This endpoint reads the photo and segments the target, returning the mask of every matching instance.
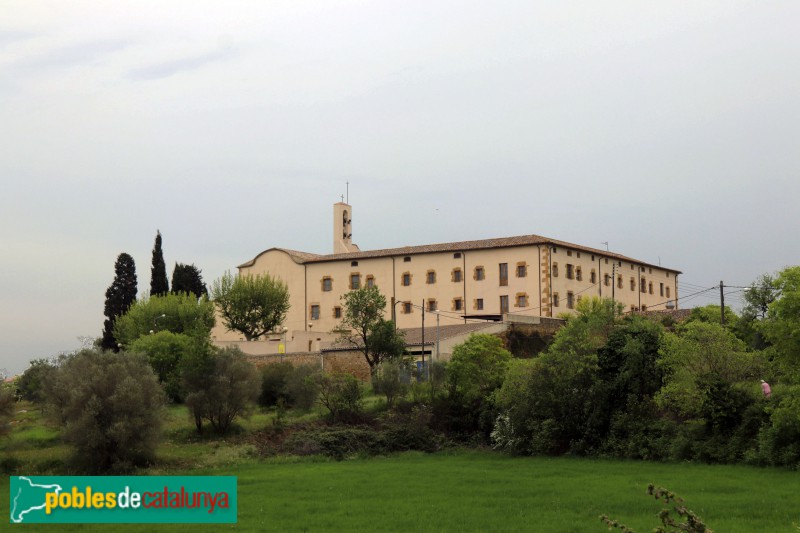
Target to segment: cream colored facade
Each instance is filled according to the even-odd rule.
[[[241,275],[268,273],[283,280],[289,288],[291,306],[285,324],[289,331],[287,340],[303,338],[303,351],[331,339],[330,332],[341,323],[342,296],[357,285],[375,284],[387,298],[386,318],[395,317],[399,328],[420,327],[423,307],[426,311],[426,321],[437,321],[437,315],[428,311],[437,310],[441,326],[479,320],[499,321],[505,313],[549,317],[573,311],[579,299],[593,296],[612,297],[628,310],[665,309],[669,301],[676,305],[678,298],[678,271],[608,252],[535,235],[408,247],[361,252],[352,242],[352,206],[338,202],[334,207],[334,255],[321,255],[276,248],[268,249],[238,268]],[[212,334],[219,341],[239,340],[239,336],[218,326]]]

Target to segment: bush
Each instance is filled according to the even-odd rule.
[[[403,369],[399,361],[387,360],[381,363],[378,368],[372,379],[373,391],[377,394],[381,394],[385,396],[387,401],[387,408],[391,409],[398,398],[402,398],[406,393],[408,388],[402,379]]]
[[[10,432],[10,423],[13,417],[15,400],[14,393],[11,387],[0,382],[0,438]]]
[[[312,408],[317,401],[319,394],[319,380],[320,370],[315,364],[304,364],[293,368],[287,377],[284,389],[288,404],[293,407],[303,410],[308,410]]]
[[[280,398],[286,401],[286,385],[288,376],[293,370],[293,366],[289,361],[264,365],[261,369],[261,393],[258,400],[259,405],[263,407],[271,407],[277,405]]]
[[[146,358],[140,355],[82,350],[67,358],[55,374],[52,386],[45,389],[59,392],[55,397],[57,418],[62,423],[64,439],[75,448],[77,467],[89,472],[124,471],[134,466],[146,465],[152,459],[159,440],[164,399],[163,392]]]
[[[173,333],[169,331],[160,331],[156,333],[140,337],[131,344],[127,351],[145,354],[170,400],[174,402],[183,402],[183,392],[181,388],[180,369],[180,363],[183,357],[193,349],[193,341],[188,335]]]
[[[381,433],[383,437],[384,447],[387,452],[395,452],[413,450],[428,452],[433,452],[441,449],[444,444],[444,439],[431,428],[432,411],[429,407],[421,406],[414,406],[410,413],[400,413],[394,412],[386,414],[381,422]]]
[[[186,402],[193,414],[199,431],[202,431],[202,422],[197,423],[199,419],[207,420],[217,433],[224,434],[229,430],[234,419],[238,416],[248,417],[252,404],[258,399],[260,382],[259,374],[240,349],[234,347],[220,350],[216,353],[198,358],[190,379],[184,380],[187,387]]]
[[[330,417],[334,422],[351,423],[361,421],[363,392],[360,383],[353,375],[344,373],[335,373],[333,374],[324,374],[318,378],[319,388],[319,402],[329,411]]]
[[[40,404],[44,401],[44,383],[48,375],[56,369],[54,363],[46,359],[37,359],[30,362],[30,366],[26,369],[17,381],[17,388],[22,398],[33,403]]]
[[[334,427],[300,432],[292,434],[284,443],[284,450],[288,453],[299,455],[324,455],[339,460],[356,455],[372,455],[383,452],[383,440],[380,434],[368,428],[350,427]]]

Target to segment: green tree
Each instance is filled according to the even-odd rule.
[[[120,342],[114,335],[114,329],[117,318],[125,314],[136,299],[137,289],[137,280],[134,260],[130,255],[123,253],[118,256],[115,265],[115,278],[107,290],[104,309],[104,313],[106,317],[101,344],[104,349],[118,351]]]
[[[172,292],[177,294],[184,292],[194,294],[196,298],[200,298],[204,296],[208,297],[208,291],[206,285],[203,281],[201,271],[194,264],[188,265],[176,263],[172,275]]]
[[[183,398],[181,384],[180,361],[193,349],[194,344],[190,336],[184,334],[167,331],[160,331],[151,335],[145,335],[138,338],[130,344],[129,351],[146,355],[150,364],[171,401],[180,402]]]
[[[188,386],[186,401],[194,415],[196,423],[198,418],[206,420],[218,434],[226,434],[236,417],[247,417],[259,395],[261,384],[260,374],[247,359],[244,353],[236,347],[228,347],[211,354],[210,358],[201,357],[199,371],[205,375]],[[198,430],[203,429],[200,424]]]
[[[158,230],[152,254],[151,280],[150,291],[150,296],[159,296],[167,294],[169,290],[166,268],[162,250],[162,236]]]
[[[761,322],[759,328],[763,333],[769,343],[774,346],[777,357],[788,379],[797,383],[798,377],[797,369],[800,365],[800,266],[795,266],[782,270],[775,280],[774,286],[779,296],[769,304],[766,319]]]
[[[503,346],[502,340],[495,336],[486,334],[472,334],[467,340],[453,348],[453,353],[447,368],[448,381],[452,390],[468,400],[487,398],[493,391],[501,386],[510,361],[513,356]]]
[[[44,385],[49,376],[56,370],[56,366],[53,361],[42,358],[31,361],[29,366],[17,380],[17,388],[19,391],[22,399],[41,405],[44,401]]]
[[[125,314],[117,319],[114,329],[114,335],[123,345],[127,346],[143,336],[165,331],[192,336],[207,337],[215,324],[214,305],[206,299],[197,299],[192,295],[182,293],[159,296],[145,297],[134,302],[129,308]]]
[[[702,416],[704,402],[708,402],[708,394],[712,385],[718,389],[720,381],[731,386],[741,383],[754,383],[763,371],[763,362],[757,353],[747,352],[746,347],[735,335],[719,324],[706,322],[691,322],[681,327],[677,333],[666,333],[663,338],[659,363],[665,375],[664,384],[656,396],[657,403],[663,408],[667,409],[680,416],[688,418],[697,418]]]
[[[236,331],[244,334],[247,340],[254,340],[275,329],[284,321],[290,305],[288,288],[282,281],[267,274],[255,275],[233,276],[227,271],[221,278],[213,282],[211,294],[226,327],[230,331]]]
[[[83,350],[68,357],[59,368],[55,376],[55,388],[64,394],[64,398],[52,398],[60,403],[56,406],[57,420],[63,427],[63,438],[76,449],[75,461],[86,472],[124,471],[136,466],[144,466],[152,460],[160,436],[163,402],[163,392],[146,359],[141,355]]]
[[[386,306],[386,299],[377,287],[360,287],[341,296],[344,303],[344,315],[339,333],[341,341],[354,345],[364,356],[373,375],[382,360],[400,357],[405,349],[405,342],[403,334],[396,331],[394,322],[385,320],[384,313]]]
[[[547,351],[534,360],[516,361],[510,367],[500,388],[495,394],[496,405],[503,412],[497,419],[492,436],[497,447],[518,453],[537,454],[561,454],[570,451],[573,446],[585,447],[588,424],[593,412],[593,400],[590,394],[598,379],[598,350],[605,346],[615,327],[615,317],[621,314],[620,306],[609,299],[587,298],[580,301],[576,307],[578,313],[568,318],[566,325],[559,330]],[[608,364],[609,372],[614,363],[610,353]]]
[[[0,381],[0,437],[4,436],[10,432],[11,423],[14,413],[14,406],[15,402],[14,393],[11,386]]]

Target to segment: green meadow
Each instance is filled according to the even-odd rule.
[[[795,532],[800,524],[800,474],[788,470],[690,464],[673,464],[573,458],[511,457],[490,451],[455,450],[433,454],[410,453],[376,458],[351,458],[340,462],[314,457],[258,457],[250,432],[271,423],[269,414],[259,413],[249,420],[237,435],[224,439],[201,439],[194,437],[182,407],[168,410],[166,438],[160,450],[158,464],[141,474],[238,475],[239,521],[237,525],[186,525],[158,526],[110,525],[58,526],[58,530],[103,531],[193,531],[204,530],[279,531],[523,531],[576,532],[607,531],[598,516],[605,513],[642,533],[650,531],[658,524],[657,513],[664,505],[646,494],[646,486],[651,482],[676,492],[715,532]],[[12,435],[0,443],[3,461],[13,456],[18,474],[66,474],[62,469],[69,450],[59,443],[56,432],[43,425],[34,409],[18,416]],[[6,475],[0,484],[0,509],[8,515],[9,483]],[[17,526],[29,531],[54,530],[52,526]]]

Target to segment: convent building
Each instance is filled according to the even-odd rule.
[[[530,235],[362,251],[352,241],[353,208],[344,202],[334,203],[333,226],[334,254],[323,255],[280,248],[269,248],[238,267],[240,275],[268,273],[288,284],[291,306],[284,325],[291,339],[299,336],[311,351],[320,347],[312,341],[326,341],[341,321],[344,311],[341,297],[348,291],[364,286],[377,286],[387,299],[386,318],[394,318],[399,328],[420,327],[423,309],[430,320],[439,320],[442,326],[487,321],[502,321],[505,316],[554,317],[573,311],[580,299],[596,296],[615,299],[629,311],[677,308],[679,271],[610,252],[536,235]],[[213,334],[218,341],[239,340],[240,336],[217,325]]]

